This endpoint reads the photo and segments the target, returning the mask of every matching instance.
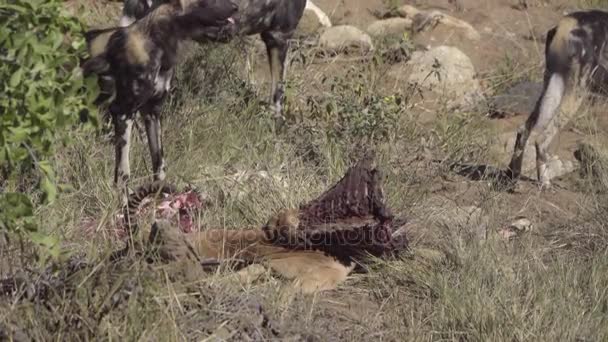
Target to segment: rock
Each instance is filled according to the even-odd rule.
[[[556,156],[551,156],[551,159],[547,163],[547,177],[549,181],[553,179],[558,178],[567,174],[574,172],[576,168],[573,162],[569,160],[564,160]]]
[[[401,41],[392,44],[388,46],[383,46],[380,51],[382,57],[384,62],[389,64],[404,63],[408,61],[411,57],[414,47],[410,43],[405,41]]]
[[[302,36],[312,35],[317,33],[323,28],[332,26],[331,22],[328,16],[318,7],[313,3],[311,1],[307,1],[306,7],[303,15],[298,25],[297,29],[296,34]]]
[[[528,115],[533,111],[537,101],[542,92],[543,84],[538,82],[522,81],[512,86],[503,93],[494,96],[491,101],[490,106],[490,116],[496,118],[502,118],[521,114]]]
[[[415,6],[408,5],[404,5],[397,9],[397,12],[401,17],[406,18],[413,18],[415,15],[420,13],[421,11],[414,7]]]
[[[537,132],[533,131],[527,142],[522,163],[522,175],[532,179],[537,179],[536,160],[536,151],[534,142],[538,134]],[[572,160],[563,159],[557,156],[551,156],[547,164],[547,175],[549,180],[563,176],[574,171],[576,167]],[[512,156],[514,146],[517,134],[516,132],[503,133],[497,137],[496,148],[495,152],[499,155],[500,160],[506,165],[508,164]]]
[[[530,220],[522,216],[518,216],[520,217],[515,218],[513,222],[508,226],[511,227],[511,228],[520,232],[525,232],[533,230],[534,226]]]
[[[412,27],[412,20],[408,18],[401,18],[397,17],[395,18],[390,18],[382,20],[378,20],[374,22],[368,26],[367,31],[372,37],[381,37],[395,35],[401,35],[405,32],[409,31]]]
[[[436,10],[426,11],[419,10],[410,5],[406,5],[399,8],[397,12],[401,17],[411,19],[413,22],[413,28],[415,32],[419,32],[425,30],[433,29],[439,25],[445,26],[451,29],[461,30],[468,39],[476,41],[480,40],[481,36],[477,30],[473,26],[466,22],[457,18],[448,15]]]
[[[495,146],[495,154],[498,155],[502,164],[506,165],[510,162],[515,144],[517,133],[518,132],[514,131],[501,134],[497,136],[496,141],[493,145]],[[533,139],[528,139],[524,152],[524,156],[522,164],[522,174],[525,176],[536,178],[536,153]]]
[[[362,52],[367,52],[373,50],[374,48],[371,37],[366,33],[355,27],[347,25],[343,25],[339,26],[334,26],[325,30],[320,37],[319,44],[325,50],[333,52],[341,52],[354,50],[358,50]]]
[[[413,52],[411,60],[407,64],[411,70],[408,80],[409,84],[417,84],[423,92],[430,92],[440,96],[448,101],[448,107],[474,107],[480,103],[485,99],[473,65],[469,57],[457,48],[448,46],[438,46],[426,52],[420,51]]]
[[[480,33],[471,25],[464,21],[437,11],[431,11],[426,18],[421,19],[424,22],[438,22],[433,27],[440,25],[446,26],[452,29],[462,30],[466,38],[475,41],[479,41],[481,37]],[[421,18],[421,14],[418,14],[417,18]],[[424,26],[420,29],[427,29]],[[413,20],[416,22],[416,19]]]
[[[507,240],[511,240],[516,237],[517,237],[526,232],[532,231],[534,227],[531,221],[523,216],[519,216],[514,219],[508,226],[504,226],[498,229],[498,234],[502,239]]]
[[[310,0],[307,0],[305,10],[305,12],[310,12],[314,13],[317,17],[320,24],[324,27],[329,27],[333,26],[329,18],[326,13],[317,6]]]
[[[315,34],[319,32],[323,27],[318,20],[318,18],[313,12],[309,11],[305,11],[297,27],[295,35],[300,37],[305,36],[310,36]]]

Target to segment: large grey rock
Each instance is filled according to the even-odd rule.
[[[297,27],[296,34],[302,36],[311,35],[315,34],[319,32],[324,28],[331,27],[332,24],[328,16],[320,8],[310,1],[308,1],[303,15]]]
[[[485,99],[474,67],[469,57],[457,48],[448,46],[439,46],[427,51],[417,51],[412,54],[411,60],[407,63],[411,70],[408,80],[410,84],[417,84],[423,92],[429,92],[434,93],[447,100],[448,107],[472,107],[477,105]]]
[[[494,117],[503,117],[523,114],[524,115],[529,115],[533,110],[537,101],[541,94],[543,85],[539,82],[522,81],[522,82],[517,83],[502,93],[496,95],[491,99],[490,108],[490,114]]]
[[[405,5],[396,10],[401,17],[410,19],[414,21],[413,27],[415,31],[432,30],[438,26],[444,26],[455,31],[461,32],[468,40],[477,41],[481,39],[480,33],[471,25],[465,21],[436,10],[426,11],[420,10],[410,5]]]
[[[409,31],[412,26],[412,20],[407,18],[402,18],[396,17],[376,21],[372,23],[368,26],[367,31],[372,37],[381,37],[388,36],[401,35],[405,32]]]
[[[339,52],[357,50],[363,52],[367,52],[374,49],[371,37],[366,33],[355,27],[347,25],[341,25],[339,26],[334,26],[325,30],[322,34],[319,40],[319,45],[325,50],[333,52]]]

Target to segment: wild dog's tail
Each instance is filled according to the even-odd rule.
[[[550,30],[547,35],[547,39],[545,48],[547,67],[548,71],[566,74],[574,57],[581,57],[583,50],[584,43],[583,39],[586,33],[580,26],[578,20],[571,16],[566,16],[560,20],[557,26]]]

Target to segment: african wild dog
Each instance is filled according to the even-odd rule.
[[[165,177],[160,117],[162,104],[168,90],[178,54],[178,47],[181,41],[191,39],[193,35],[208,34],[219,34],[222,30],[231,28],[234,22],[232,17],[236,12],[237,6],[228,0],[173,0],[157,7],[146,16],[127,27],[122,27],[88,31],[85,35],[91,57],[83,63],[83,74],[98,74],[101,91],[97,105],[113,97],[108,107],[114,124],[116,159],[114,179],[115,184],[127,181],[130,175],[129,157],[130,137],[135,113],[139,111],[144,119],[155,180],[161,180]]]
[[[535,139],[537,176],[542,187],[549,187],[551,183],[547,173],[548,147],[558,130],[578,108],[582,102],[586,91],[605,94],[608,80],[608,12],[592,10],[571,13],[563,17],[557,26],[548,31],[545,48],[545,58],[546,64],[543,93],[537,102],[536,106],[526,121],[518,130],[512,158],[509,166],[508,175],[512,181],[516,181],[521,173],[525,146],[532,130],[536,128],[539,132],[539,136]]]
[[[213,35],[207,34],[199,35],[197,40],[202,42],[207,41],[226,41],[237,35],[247,35],[260,34],[266,46],[271,76],[271,89],[270,100],[275,112],[275,117],[279,122],[282,118],[282,109],[284,94],[284,82],[286,75],[286,60],[289,44],[289,40],[293,35],[307,5],[307,0],[234,0],[238,5],[238,11],[235,16],[236,28],[232,35]],[[123,15],[120,21],[121,25],[128,25],[135,20],[143,16],[152,9],[168,0],[124,0]]]

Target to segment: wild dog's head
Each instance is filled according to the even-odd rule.
[[[207,39],[216,39],[223,36],[232,36],[236,29],[236,25],[234,17],[238,10],[238,6],[233,2],[229,0],[171,0],[174,1],[180,1],[182,8],[182,12],[176,19],[176,23],[180,28],[184,35],[196,40]]]
[[[159,3],[163,3],[165,1],[141,0],[124,0],[123,5],[123,11],[122,16],[120,20],[120,26],[128,26],[137,20],[140,19],[150,12],[153,6]]]
[[[179,5],[182,9],[182,13],[177,20],[189,22],[192,25],[208,27],[223,27],[235,24],[234,17],[239,7],[233,2],[229,0],[191,0],[186,2],[181,0]]]
[[[127,26],[138,20],[142,19],[155,10],[159,6],[167,5],[172,7],[174,11],[178,14],[176,22],[185,35],[199,41],[207,40],[222,41],[230,39],[236,31],[236,24],[233,17],[239,9],[236,3],[231,0],[124,0],[123,15],[120,22],[120,26]]]
[[[155,9],[155,8],[164,4],[169,4],[178,9],[188,12],[189,9],[200,7],[206,8],[211,12],[215,12],[216,15],[221,13],[217,11],[224,11],[237,6],[230,0],[175,0],[124,0],[123,7],[123,15],[120,26],[127,26],[142,18]]]

